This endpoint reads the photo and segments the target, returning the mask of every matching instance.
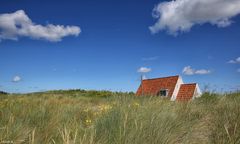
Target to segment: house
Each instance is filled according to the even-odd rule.
[[[172,76],[168,77],[164,77],[160,78],[148,79],[142,80],[141,84],[138,89],[136,93],[137,96],[145,95],[152,96],[156,96],[167,97],[169,98],[173,101],[178,100],[180,101],[191,100],[197,97],[199,97],[201,96],[201,92],[199,87],[197,83],[185,84],[183,82],[182,78],[179,76]]]

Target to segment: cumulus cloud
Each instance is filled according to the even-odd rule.
[[[157,21],[154,25],[149,27],[149,28],[152,33],[156,33],[162,30],[167,30],[169,34],[177,35],[180,32],[188,32],[194,25],[201,24],[209,23],[216,26],[221,27],[225,27],[229,26],[233,22],[231,18],[239,14],[240,14],[240,0],[171,0],[173,1],[159,3],[153,10],[153,17],[157,19]]]
[[[21,81],[21,77],[19,76],[14,76],[12,80],[12,82],[17,82]]]
[[[137,71],[137,72],[142,73],[147,73],[151,71],[151,68],[144,67],[140,67]]]
[[[196,70],[192,68],[190,67],[192,66],[187,66],[183,68],[182,73],[186,75],[193,75],[197,74],[200,75],[209,74],[212,72],[210,70],[202,69]]]
[[[147,79],[146,75],[142,75],[142,80],[143,80]]]
[[[158,56],[155,56],[151,57],[147,57],[141,59],[144,61],[153,61],[158,59],[160,57]]]
[[[236,63],[240,64],[240,57],[239,57],[234,60],[227,61],[229,62],[227,63],[238,64]]]
[[[0,14],[0,41],[5,39],[14,40],[18,40],[19,37],[29,37],[33,39],[42,39],[53,42],[61,41],[63,37],[70,36],[70,35],[77,36],[78,36],[81,31],[79,27],[77,26],[68,26],[58,25],[48,24],[44,26],[39,24],[35,24],[26,14],[23,10],[18,10],[17,12],[11,13]]]

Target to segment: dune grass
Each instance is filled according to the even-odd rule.
[[[173,144],[177,143],[190,144],[197,144],[214,143],[219,144],[223,143],[230,144],[240,143],[240,93],[235,93],[220,95],[206,93],[200,98],[190,102],[172,102],[167,99],[156,97],[137,97],[130,93],[113,93],[105,91],[93,91],[74,90],[70,91],[54,91],[41,93],[25,94],[0,95],[0,143],[22,143],[41,144],[45,143],[60,144],[117,144],[160,144],[168,143]]]

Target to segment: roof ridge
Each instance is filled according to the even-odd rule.
[[[157,78],[145,79],[142,81],[149,80],[153,80],[165,78],[176,77],[180,77],[180,75],[176,75],[174,76],[170,76]]]
[[[195,84],[196,85],[198,83],[185,83],[180,85],[191,85]]]

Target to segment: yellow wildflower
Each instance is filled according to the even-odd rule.
[[[140,104],[136,102],[135,103],[134,101],[133,106],[138,107],[140,106]]]
[[[86,121],[86,125],[87,123],[88,125],[92,123],[92,120],[90,119],[86,119],[85,123]]]
[[[111,105],[103,105],[99,107],[101,111],[107,111],[113,108],[112,107]]]

